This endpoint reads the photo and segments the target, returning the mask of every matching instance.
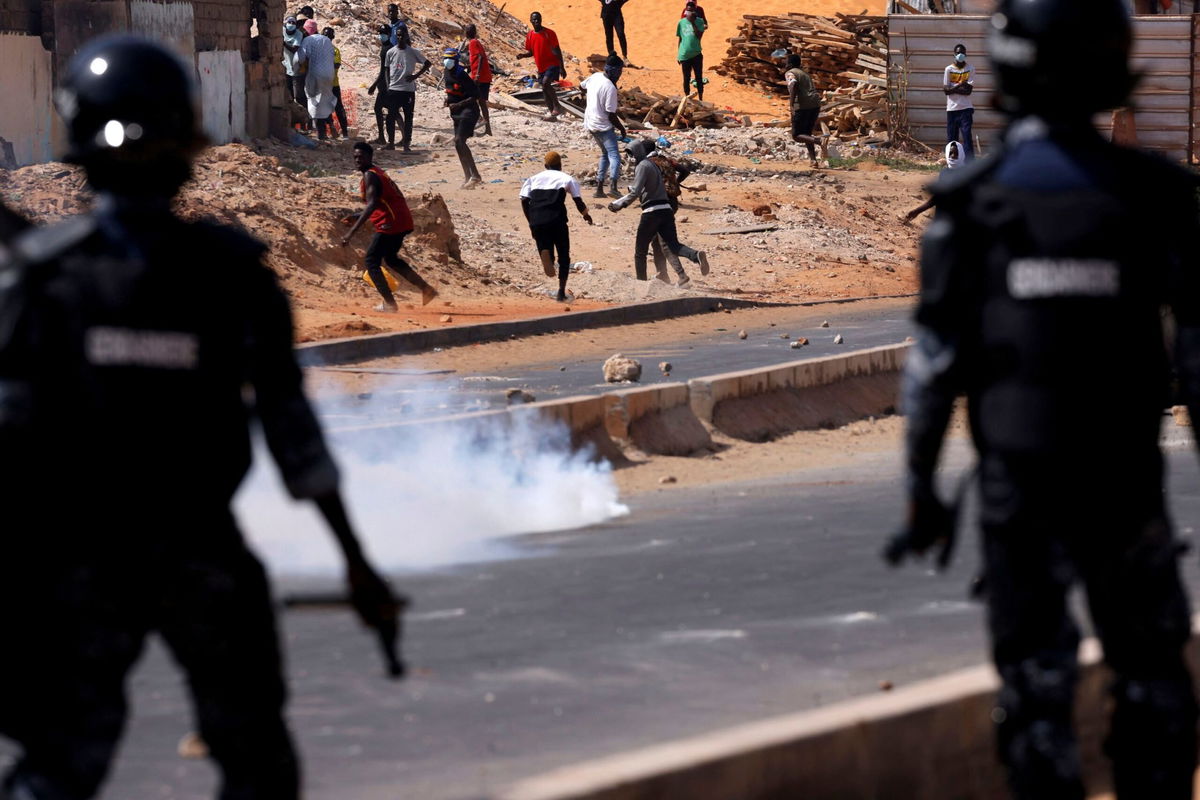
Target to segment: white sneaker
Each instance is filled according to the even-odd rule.
[[[691,283],[691,278],[685,275],[684,277],[680,278],[676,285],[677,288],[682,289],[687,288]]]
[[[386,303],[380,303],[373,308],[374,311],[384,313],[396,313],[398,310],[396,306],[393,306]]]

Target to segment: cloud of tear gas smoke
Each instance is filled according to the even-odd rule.
[[[485,417],[473,425],[416,424],[339,434],[329,420],[376,418],[386,409],[366,408],[358,401],[347,415],[344,403],[321,403],[318,408],[342,475],[342,488],[352,518],[373,561],[384,571],[401,571],[504,557],[512,551],[496,540],[512,535],[574,528],[598,523],[626,513],[608,463],[589,461],[587,453],[572,451],[566,427],[531,415]],[[237,500],[238,517],[253,546],[277,576],[341,576],[342,561],[324,523],[311,503],[294,503],[287,497],[265,447],[256,447],[255,466]],[[398,393],[375,391],[369,404],[379,406]]]

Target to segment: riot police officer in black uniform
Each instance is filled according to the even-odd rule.
[[[251,462],[249,425],[256,416],[291,495],[315,500],[345,554],[351,600],[363,622],[393,635],[399,601],[364,558],[341,502],[337,472],[301,387],[301,375],[293,356],[290,308],[255,239],[214,223],[180,221],[169,208],[200,145],[191,78],[174,56],[157,44],[133,37],[107,37],[88,44],[71,62],[55,100],[69,130],[69,159],[83,167],[98,198],[93,213],[17,236],[0,271],[0,466],[5,494],[5,560],[0,569],[5,646],[0,665],[0,729],[20,743],[24,754],[6,778],[0,797],[73,800],[94,797],[109,767],[126,715],[124,683],[150,632],[160,635],[188,677],[197,727],[220,770],[220,798],[291,800],[299,795],[299,770],[283,715],[286,691],[266,575],[238,532],[228,504]]]
[[[1097,635],[1114,674],[1112,727],[1106,744],[1120,800],[1191,798],[1197,751],[1197,706],[1183,654],[1190,632],[1189,604],[1176,565],[1181,550],[1164,513],[1159,433],[1170,377],[1159,309],[1169,304],[1179,325],[1174,357],[1194,420],[1200,418],[1200,246],[1194,176],[1162,160],[1107,143],[1090,124],[1094,113],[1125,104],[1135,80],[1128,67],[1131,25],[1122,0],[1002,0],[991,22],[990,51],[997,78],[999,107],[1012,117],[1001,150],[992,158],[946,175],[933,187],[938,213],[924,238],[917,339],[904,375],[909,526],[886,551],[891,560],[952,542],[952,514],[934,492],[934,468],[956,395],[967,394],[971,432],[978,452],[987,607],[993,657],[1003,684],[994,713],[999,751],[1018,799],[1083,800],[1079,761],[1071,724],[1080,634],[1066,607],[1069,588],[1082,583]],[[1064,78],[1063,64],[1078,66],[1083,74]]]

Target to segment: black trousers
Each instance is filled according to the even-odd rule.
[[[387,114],[386,123],[387,139],[389,143],[394,144],[397,120],[403,111],[402,146],[409,146],[411,142],[415,104],[415,92],[387,90],[384,105]]]
[[[614,31],[620,46],[622,55],[627,57],[628,52],[623,11],[618,7],[614,12],[602,13],[601,17],[604,29],[606,46],[608,55],[615,53],[614,46]]]
[[[421,290],[429,285],[398,253],[408,232],[396,234],[391,234],[376,232],[365,254],[365,264],[368,275],[386,304],[396,306],[396,301],[383,273],[381,264],[385,263],[396,273]]]
[[[561,286],[565,286],[570,272],[570,246],[569,227],[566,219],[557,222],[543,225],[531,225],[530,229],[539,252],[550,251],[553,257],[557,253],[558,269],[558,275]]]
[[[342,137],[348,136],[347,132],[348,128],[347,114],[343,104],[340,86],[333,86],[333,93],[336,98],[336,103],[334,111],[334,115],[337,119],[340,126]]]
[[[385,87],[376,93],[376,97],[374,105],[374,112],[379,139],[384,141],[385,129],[384,117],[388,91]]]
[[[1106,744],[1118,798],[1191,799],[1197,752],[1197,706],[1183,652],[1190,635],[1190,610],[1177,565],[1180,550],[1164,513],[1161,490],[1161,458],[1153,447],[1144,454],[1115,462],[1122,466],[1084,474],[1079,464],[1057,463],[1047,459],[983,456],[980,470],[986,593],[994,662],[1003,683],[996,712],[997,742],[1015,796],[1021,800],[1083,800],[1077,744],[1071,727],[1080,633],[1068,610],[1068,592],[1077,582],[1085,589],[1089,612],[1114,676],[1112,728]]]
[[[670,252],[698,263],[699,259],[697,251],[679,242],[675,222],[675,212],[669,208],[642,213],[636,235],[634,261],[637,280],[647,280],[647,258],[651,243],[656,237],[660,236]]]
[[[696,54],[698,55],[684,61],[679,62],[681,66],[683,77],[683,91],[685,96],[691,91],[691,75],[695,77],[697,97],[702,99],[704,86],[702,76],[703,66],[703,54]]]
[[[151,632],[158,632],[186,674],[198,729],[221,773],[220,800],[296,800],[301,792],[298,762],[283,715],[286,695],[276,628],[265,570],[242,543],[230,519],[227,530],[173,530],[171,534],[200,540],[200,553],[154,555],[119,561],[61,564],[46,569],[22,600],[37,617],[19,632],[20,657],[0,669],[6,680],[4,729],[22,746],[23,754],[6,779],[48,800],[85,800],[98,794],[117,747],[127,715],[125,683]]]

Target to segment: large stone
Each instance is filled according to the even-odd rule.
[[[641,378],[642,366],[637,360],[620,354],[615,354],[604,362],[603,371],[605,381],[611,383],[627,381],[636,382]]]

